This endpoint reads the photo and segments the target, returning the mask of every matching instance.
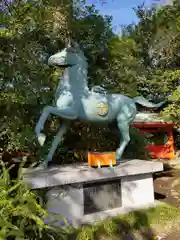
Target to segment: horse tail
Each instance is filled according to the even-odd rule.
[[[139,104],[145,107],[150,108],[159,108],[164,105],[164,103],[167,101],[163,101],[161,102],[156,104],[148,101],[147,99],[141,96],[138,96],[134,98],[133,99],[134,102]]]

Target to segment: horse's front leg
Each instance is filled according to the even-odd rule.
[[[45,106],[40,117],[37,123],[35,128],[35,132],[37,136],[39,144],[40,144],[42,147],[44,143],[46,139],[46,138],[45,134],[44,134],[40,132],[44,129],[44,125],[48,117],[51,112],[50,110],[51,108],[50,106],[46,106],[46,108]]]
[[[38,138],[38,142],[39,142],[41,146],[43,146],[46,139],[46,138],[45,134],[41,133],[41,129],[42,131],[44,127],[44,124],[50,114],[52,114],[58,116],[67,120],[73,120],[77,118],[77,114],[75,109],[71,108],[64,109],[60,109],[56,107],[49,106],[45,106],[47,107],[44,107],[42,114],[36,126],[35,131]]]
[[[50,161],[51,163],[54,154],[58,146],[62,141],[63,136],[67,131],[70,125],[70,121],[64,120],[63,120],[61,124],[60,128],[58,132],[54,138],[54,140],[53,140],[51,148],[45,161],[43,164],[45,168],[47,166]]]

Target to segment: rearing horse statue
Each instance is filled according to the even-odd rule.
[[[56,93],[56,106],[45,106],[39,120],[37,123],[35,130],[38,140],[41,146],[45,143],[46,137],[41,131],[43,130],[45,122],[50,114],[58,116],[62,119],[62,122],[60,128],[53,141],[52,146],[44,163],[46,167],[49,161],[50,162],[58,146],[62,140],[63,136],[69,128],[72,121],[82,121],[90,123],[99,123],[103,126],[116,122],[121,136],[119,148],[116,151],[116,157],[119,161],[130,139],[129,132],[129,125],[132,123],[136,116],[136,103],[151,108],[160,108],[165,102],[161,102],[157,104],[152,103],[140,96],[132,99],[126,96],[119,94],[110,94],[106,92],[99,86],[95,87],[103,90],[98,92],[94,88],[90,89],[89,90],[87,80],[87,69],[88,67],[87,60],[79,46],[75,45],[66,48],[56,54],[52,55],[48,60],[48,64],[53,66],[64,67],[65,69],[64,74],[58,86]]]

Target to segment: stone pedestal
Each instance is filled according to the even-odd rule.
[[[55,225],[63,225],[63,217],[71,224],[75,226],[85,223],[90,223],[101,220],[108,217],[112,217],[132,210],[154,205],[154,190],[152,173],[164,170],[163,169],[163,164],[159,162],[155,162],[140,160],[131,160],[122,162],[117,166],[113,168],[106,168],[96,169],[89,167],[86,165],[71,165],[52,167],[46,170],[40,169],[33,169],[24,172],[24,182],[31,184],[32,189],[44,188],[48,188],[47,195],[47,209],[51,216],[57,219]],[[50,222],[49,218],[46,222]]]

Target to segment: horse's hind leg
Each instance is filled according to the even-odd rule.
[[[124,119],[124,123],[123,121],[119,121],[118,123],[118,127],[120,131],[120,136],[121,136],[120,140],[120,144],[118,149],[116,151],[116,159],[119,160],[121,159],[122,155],[124,152],[124,151],[130,140],[129,131],[129,123],[127,123]]]

